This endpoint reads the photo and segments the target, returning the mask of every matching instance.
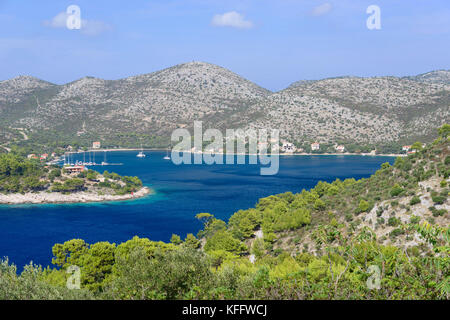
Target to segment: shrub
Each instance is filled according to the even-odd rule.
[[[391,188],[390,195],[393,197],[395,197],[401,194],[401,193],[405,190],[398,185],[400,184],[395,184],[392,189]]]
[[[450,163],[450,156],[446,156],[444,163],[447,165],[449,165]]]
[[[410,201],[410,205],[414,205],[420,203],[421,201],[419,197],[418,196],[414,196]]]
[[[210,238],[207,241],[204,248],[206,252],[211,251],[218,250],[222,250],[238,255],[243,253],[247,250],[246,246],[237,239],[232,237],[230,233],[224,230],[222,230],[217,232]]]
[[[438,195],[436,196],[432,196],[432,199],[435,204],[443,204],[445,202],[446,198],[444,196]]]
[[[365,200],[360,200],[360,202],[358,208],[358,213],[362,212],[366,212],[369,208],[369,203]]]
[[[405,233],[405,231],[399,228],[395,229],[388,235],[392,238],[398,237],[397,236]]]
[[[320,199],[317,199],[314,204],[314,208],[317,210],[324,210],[326,206],[324,202]]]
[[[412,224],[416,224],[420,222],[420,217],[416,216],[412,216],[410,219],[410,223]]]
[[[376,213],[377,217],[380,217],[384,211],[383,207],[379,206],[381,207],[378,207]]]
[[[428,209],[432,212],[432,213],[434,217],[442,216],[446,214],[447,212],[447,210],[445,209],[437,209],[433,206]]]
[[[394,226],[394,227],[400,224],[400,220],[398,218],[394,217],[390,217],[388,220],[388,225],[390,226]]]

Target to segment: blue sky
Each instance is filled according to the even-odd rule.
[[[270,90],[281,90],[296,80],[315,79],[345,75],[367,76],[390,75],[400,76],[417,74],[437,69],[450,69],[450,0],[265,0],[157,0],[105,1],[97,0],[75,1],[56,0],[50,1],[0,0],[0,81],[20,75],[31,75],[55,83],[65,83],[87,76],[115,79],[159,70],[180,63],[192,61],[205,61],[225,67]],[[69,30],[60,22],[68,5],[78,5],[81,10],[82,26],[80,30]],[[374,4],[381,8],[381,30],[370,30],[366,27],[367,7]]]

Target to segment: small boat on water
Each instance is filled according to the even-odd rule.
[[[167,150],[166,156],[162,159],[166,160],[170,160],[171,159],[169,155],[169,150]]]
[[[106,155],[106,151],[104,151],[104,159],[101,164],[102,166],[109,165],[108,161],[107,163]]]
[[[137,155],[138,158],[144,158],[147,156],[143,153],[142,144],[141,146],[141,150]]]

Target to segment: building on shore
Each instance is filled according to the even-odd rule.
[[[335,147],[335,150],[338,152],[345,152],[345,146],[341,145],[339,145]]]
[[[99,141],[95,141],[94,143],[93,141],[92,148],[95,149],[100,149],[101,145],[101,142]]]
[[[311,150],[314,151],[319,150],[320,148],[320,144],[317,142],[315,142],[311,144]]]
[[[71,174],[76,173],[80,173],[84,171],[85,170],[85,166],[83,165],[77,165],[73,166],[68,166],[64,167],[64,169],[67,173]]]
[[[402,151],[409,151],[411,149],[411,145],[404,145],[406,146],[402,146]]]

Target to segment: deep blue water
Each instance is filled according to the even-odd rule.
[[[296,192],[313,187],[320,180],[331,182],[336,179],[368,177],[378,169],[383,162],[393,162],[394,158],[386,157],[354,156],[281,156],[280,161],[280,169],[278,174],[273,176],[260,176],[260,165],[174,165],[171,161],[163,160],[165,152],[146,152],[147,157],[143,159],[136,158],[136,152],[108,152],[108,162],[125,164],[121,166],[94,167],[97,171],[109,170],[124,175],[139,176],[146,185],[154,189],[157,193],[138,200],[104,203],[43,205],[18,205],[12,206],[0,205],[0,257],[6,256],[20,268],[31,261],[46,266],[51,263],[51,249],[53,245],[75,238],[80,238],[89,243],[104,241],[120,243],[130,239],[135,235],[156,240],[168,241],[174,232],[184,238],[187,233],[197,233],[202,225],[194,218],[198,212],[208,212],[226,221],[236,210],[253,207],[259,198],[288,191]],[[102,156],[98,156],[97,161],[101,161]]]

